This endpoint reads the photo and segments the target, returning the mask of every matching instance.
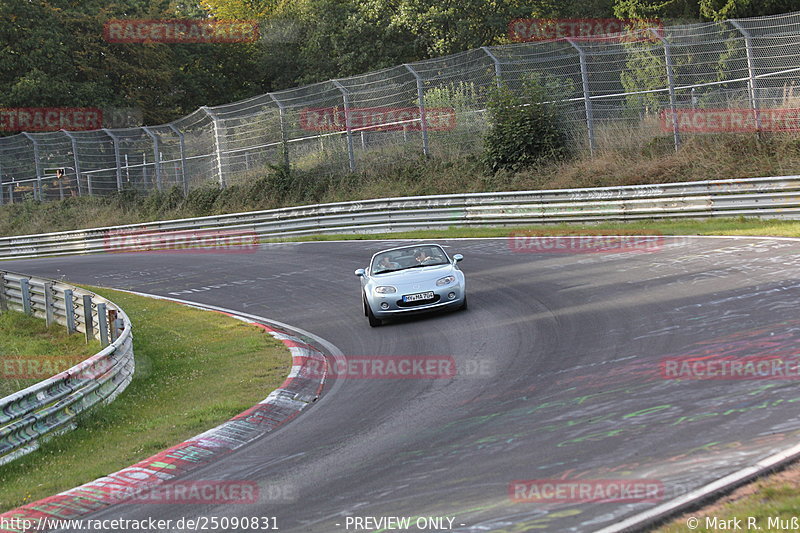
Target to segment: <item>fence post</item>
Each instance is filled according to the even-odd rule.
[[[283,155],[284,163],[284,167],[288,170],[290,167],[290,162],[288,146],[288,134],[286,126],[285,111],[285,107],[283,103],[275,97],[272,93],[268,93],[271,99],[275,102],[278,107],[279,111]]]
[[[93,324],[92,301],[92,296],[87,294],[88,295],[83,295],[83,309],[85,332],[85,337],[87,343],[91,341],[93,337],[93,330],[94,324]]]
[[[66,130],[62,129],[61,131],[70,139],[72,148],[74,164],[74,168],[76,176],[78,192],[79,197],[83,195],[81,180],[81,175],[80,164],[78,154],[77,141],[73,134]],[[88,185],[89,190],[87,194],[92,195],[91,184],[91,180],[89,180]]]
[[[350,171],[354,173],[356,169],[353,145],[350,108],[350,100],[349,93],[345,87],[337,80],[331,80],[334,85],[341,91],[342,95],[345,113],[346,133],[348,150],[349,164]]]
[[[426,157],[430,157],[427,123],[426,111],[424,99],[423,80],[416,70],[408,64],[403,64],[415,78],[417,87],[421,125],[423,145],[423,152]]]
[[[184,136],[183,132],[176,127],[172,124],[169,124],[170,129],[178,135],[179,139],[179,143],[181,163],[181,171],[183,187],[184,197],[188,196],[188,184],[186,172],[185,142]]]
[[[675,150],[678,151],[681,143],[677,113],[677,109],[674,78],[674,71],[669,44],[665,37],[655,30],[651,28],[650,30],[663,44],[665,57],[665,61],[668,83],[670,106],[672,117],[674,144]]]
[[[119,330],[118,326],[117,319],[118,314],[116,309],[108,309],[107,314],[108,321],[110,325],[111,342],[114,342],[119,336]]]
[[[207,106],[202,106],[200,109],[205,112],[208,117],[212,120],[214,135],[215,149],[217,164],[217,170],[219,186],[222,190],[226,187],[223,170],[222,159],[221,137],[220,135],[218,119],[215,114],[210,111]]]
[[[38,143],[33,136],[26,132],[22,132],[22,135],[32,142],[36,176],[36,185],[34,189],[34,198],[42,202],[42,175]]]
[[[101,346],[104,347],[108,346],[109,342],[108,338],[109,334],[106,312],[106,303],[97,303],[97,309],[98,325],[99,329]]]
[[[46,317],[46,325],[49,327],[55,323],[54,316],[53,288],[52,282],[46,282],[43,284],[44,296],[44,301]]]
[[[160,156],[159,158],[160,148],[159,137],[147,127],[142,127],[143,131],[152,139],[153,143],[155,176],[157,189],[160,193],[163,189]]]
[[[70,289],[66,289],[64,292],[65,310],[67,326],[68,333],[72,334],[76,332],[75,321],[75,308],[73,295],[73,291]]]
[[[751,106],[754,112],[758,132],[760,135],[762,127],[760,109],[757,101],[756,90],[756,80],[753,54],[752,49],[752,34],[747,30],[736,20],[729,20],[730,23],[744,36],[749,80],[749,94]]]
[[[5,286],[5,272],[0,271],[0,311],[8,311],[8,306],[6,297]]]
[[[114,149],[115,157],[116,170],[117,184],[117,190],[120,191],[122,190],[122,169],[119,146],[118,137],[109,130],[105,128],[101,130],[112,139]]]
[[[594,128],[593,117],[593,111],[590,93],[588,70],[585,51],[575,43],[572,38],[565,39],[575,48],[579,55],[580,66],[584,99],[585,112],[589,145],[590,155],[594,156],[595,146]]]
[[[502,75],[501,64],[497,57],[493,54],[489,48],[483,45],[480,49],[484,51],[493,62],[494,64],[496,83],[499,89],[502,84]]]
[[[20,285],[21,295],[22,300],[23,312],[27,315],[31,316],[32,314],[31,298],[29,280],[25,278],[19,280]]]

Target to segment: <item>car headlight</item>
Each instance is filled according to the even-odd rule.
[[[393,286],[377,286],[374,290],[376,294],[387,294],[396,293],[396,288]]]
[[[439,286],[444,286],[454,282],[456,278],[452,275],[451,275],[444,277],[437,280],[436,285]]]

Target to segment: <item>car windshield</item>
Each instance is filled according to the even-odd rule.
[[[373,259],[371,273],[376,274],[388,273],[411,268],[448,264],[447,255],[441,247],[434,245],[423,245],[400,249],[392,250],[377,254]]]

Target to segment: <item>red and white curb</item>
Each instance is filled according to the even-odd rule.
[[[46,519],[75,519],[117,503],[209,463],[274,430],[296,417],[299,413],[318,398],[324,386],[328,362],[321,351],[296,336],[233,313],[219,311],[261,328],[280,341],[290,350],[292,357],[292,368],[289,375],[279,388],[271,392],[265,400],[218,426],[124,469],[80,486],[0,514],[1,533],[23,533],[42,530],[35,527]],[[9,525],[27,523],[35,524],[29,529],[10,529]]]

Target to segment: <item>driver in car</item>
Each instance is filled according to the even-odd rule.
[[[418,263],[424,265],[437,263],[439,260],[438,258],[428,255],[427,251],[423,248],[418,250],[415,254],[415,258]]]

